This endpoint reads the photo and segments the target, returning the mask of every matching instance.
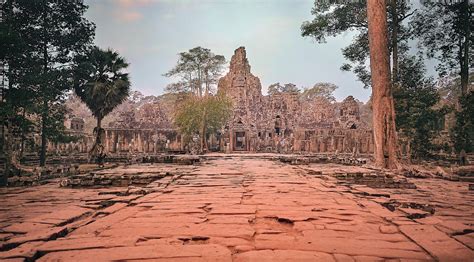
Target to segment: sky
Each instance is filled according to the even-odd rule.
[[[293,83],[300,87],[310,87],[319,82],[330,82],[340,87],[334,92],[338,102],[351,95],[363,102],[369,100],[370,90],[364,89],[353,73],[340,71],[340,67],[345,61],[340,50],[352,41],[354,33],[348,32],[333,38],[328,38],[326,44],[319,44],[310,38],[302,38],[300,29],[302,22],[312,19],[311,11],[314,1],[310,0],[85,0],[90,7],[85,16],[97,25],[95,43],[102,48],[111,48],[116,50],[130,62],[129,70],[133,89],[141,92],[146,95],[162,95],[165,87],[175,80],[162,76],[176,64],[179,52],[183,52],[198,46],[209,48],[213,53],[223,55],[229,61],[236,48],[245,46],[253,74],[260,78],[264,95],[268,86],[273,83]]]

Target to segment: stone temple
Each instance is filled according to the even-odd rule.
[[[346,153],[371,153],[373,148],[372,133],[367,123],[361,120],[360,105],[352,96],[348,96],[342,103],[332,103],[327,99],[319,97],[312,99],[302,99],[298,93],[278,93],[266,96],[262,95],[262,88],[259,78],[251,74],[251,67],[247,58],[245,47],[236,49],[230,63],[230,71],[218,82],[218,92],[223,93],[232,99],[234,106],[233,116],[225,128],[223,138],[221,142],[230,151],[270,152],[274,151],[285,152],[296,152],[333,153],[337,152]]]
[[[345,154],[371,154],[373,150],[373,139],[370,124],[370,113],[366,105],[349,96],[341,102],[334,102],[322,97],[306,98],[297,93],[274,93],[270,95],[262,95],[262,86],[259,78],[252,74],[245,47],[238,47],[231,59],[229,72],[219,80],[217,92],[229,96],[234,106],[232,117],[220,133],[210,137],[208,147],[211,151],[230,152],[259,152]],[[189,149],[183,142],[182,137],[172,123],[172,106],[157,98],[121,114],[118,120],[110,123],[106,130],[105,145],[110,157],[131,153],[140,154],[152,154],[164,152],[183,152]],[[93,135],[84,132],[80,141],[63,144],[49,144],[49,149],[58,153],[87,153],[94,141]],[[71,133],[76,135],[81,132],[84,122],[74,117],[71,121]]]

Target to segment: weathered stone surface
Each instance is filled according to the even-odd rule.
[[[0,252],[0,260],[4,261],[4,259],[22,258],[25,259],[32,259],[35,255],[37,251],[39,246],[40,246],[45,242],[39,241],[33,241],[35,242],[31,242],[25,243],[16,248],[15,249],[4,252]]]
[[[373,172],[366,168],[333,164],[310,163],[306,166],[285,164],[270,156],[260,159],[251,154],[224,158],[215,155],[199,166],[171,166],[178,175],[169,176],[141,187],[66,188],[51,184],[22,189],[16,188],[0,189],[0,197],[5,200],[0,208],[0,228],[2,233],[0,257],[6,259],[34,259],[46,261],[103,260],[228,261],[250,261],[254,260],[283,261],[291,260],[312,261],[398,261],[448,259],[472,261],[472,224],[474,196],[467,191],[466,182],[408,178],[407,182],[415,184],[417,188],[372,188],[362,184],[343,183],[335,177],[345,174],[362,177]],[[146,174],[161,173],[164,166],[139,164],[105,171],[119,176],[125,173]],[[150,189],[142,194],[126,194],[138,188]],[[413,217],[412,214],[423,213],[426,217]],[[387,174],[386,178],[394,178]]]
[[[2,229],[4,232],[13,233],[17,233],[24,234],[30,232],[37,231],[43,229],[52,227],[52,225],[50,224],[41,223],[29,222],[24,222],[22,223],[12,224],[12,225],[5,227]]]
[[[470,249],[451,238],[449,236],[438,230],[434,226],[428,225],[406,225],[400,227],[400,230],[411,239],[428,251],[432,256],[441,261],[471,261],[474,257],[474,252]]]
[[[233,256],[235,262],[242,262],[246,261],[251,262],[261,262],[269,261],[267,262],[299,261],[335,261],[333,257],[330,254],[319,252],[301,251],[293,250],[261,250],[257,251],[253,251],[245,252]]]
[[[208,245],[187,245],[183,246],[165,245],[126,247],[118,247],[102,249],[93,249],[59,252],[49,253],[39,259],[38,261],[90,261],[93,257],[93,260],[98,261],[123,260],[140,260],[153,259],[191,261],[231,261],[231,254],[229,250],[221,246],[210,244]]]
[[[474,233],[469,233],[469,234],[454,236],[454,238],[458,240],[458,241],[462,243],[473,250],[474,250]]]
[[[68,230],[66,227],[54,227],[52,228],[47,228],[31,232],[31,233],[24,235],[19,235],[11,238],[7,241],[4,244],[3,249],[8,249],[9,246],[14,246],[22,244],[27,242],[40,241],[45,241],[53,239],[55,239],[64,235],[67,234]],[[2,249],[1,246],[0,249]]]
[[[62,238],[52,241],[46,242],[36,246],[36,250],[37,250],[43,253],[47,253],[61,251],[77,250],[94,249],[100,248],[103,249],[107,248],[118,247],[133,246],[138,240],[138,238],[129,237],[121,238],[123,237],[109,238],[94,237],[90,237],[78,238]]]

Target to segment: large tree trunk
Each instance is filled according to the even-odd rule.
[[[47,83],[42,82],[41,88],[43,93],[42,99],[43,99],[42,117],[41,138],[40,164],[40,166],[44,167],[46,163],[47,143],[47,137],[46,132],[47,126],[48,112],[49,110],[48,105],[48,101],[46,93],[47,93]],[[46,39],[43,44],[43,77],[47,77],[49,58]],[[44,37],[46,37],[46,32],[47,24],[46,17],[43,20],[43,29]],[[46,12],[47,8],[46,7],[47,3],[45,0],[44,5],[44,18],[46,16]]]
[[[391,4],[392,16],[393,22],[391,39],[392,51],[392,80],[394,84],[398,82],[398,35],[399,25],[397,7],[397,0],[391,0]]]
[[[391,169],[398,168],[399,163],[397,153],[397,142],[395,126],[395,117],[394,105],[391,88],[387,25],[386,4],[384,0],[368,0],[367,4],[369,37],[370,60],[372,87],[373,127],[374,133],[374,143],[375,147],[374,151],[375,165],[381,168],[389,168]]]
[[[465,22],[464,33],[464,43],[461,47],[460,53],[461,53],[460,59],[461,71],[460,69],[461,83],[461,93],[463,97],[468,93],[469,75],[469,58],[470,36],[471,32],[470,31],[470,13],[469,0],[464,0],[463,5],[462,15]]]
[[[201,127],[201,132],[200,130],[201,135],[200,144],[202,153],[203,153],[207,152],[206,129],[207,131],[207,97],[203,97],[205,98],[202,98],[202,102],[204,102],[204,107],[202,120]]]
[[[44,99],[43,104],[43,108],[41,132],[41,141],[40,160],[40,166],[44,167],[46,163],[47,143],[47,137],[46,133],[47,125],[47,119],[48,117],[46,112],[48,111],[46,98],[42,98]]]
[[[19,160],[21,160],[24,154],[25,146],[25,142],[26,136],[25,131],[22,127],[21,132],[21,140],[20,149]],[[23,119],[26,119],[26,109],[24,106],[22,115]]]
[[[0,177],[0,186],[6,186],[10,172],[11,166],[11,161],[12,155],[8,133],[9,131],[8,126],[2,123],[2,135],[1,148],[2,152],[0,152],[0,162],[3,161],[3,166],[0,167],[0,171],[3,171]]]
[[[0,148],[1,152],[0,153],[0,163],[2,163],[0,167],[0,172],[2,172],[0,175],[0,186],[6,186],[10,171],[11,165],[11,161],[12,155],[9,136],[9,127],[8,123],[9,123],[8,119],[3,119],[2,117],[1,122],[2,128],[1,126]],[[5,101],[6,97],[5,83],[3,78],[1,85],[1,94],[0,98],[2,103]],[[11,90],[11,86],[13,85],[12,81],[9,81],[9,90]]]

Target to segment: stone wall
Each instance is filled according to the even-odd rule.
[[[105,142],[106,150],[111,153],[159,153],[171,151],[181,151],[182,149],[181,137],[175,129],[134,129],[108,128],[104,130],[106,134]]]

